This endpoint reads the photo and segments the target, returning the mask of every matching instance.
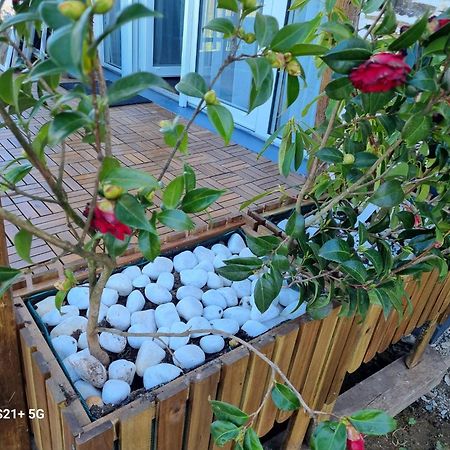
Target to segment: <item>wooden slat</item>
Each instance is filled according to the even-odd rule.
[[[289,368],[299,331],[299,327],[298,323],[294,323],[289,326],[284,327],[282,332],[276,335],[275,345],[272,357],[272,361],[278,366],[283,373],[287,374]],[[276,415],[278,410],[273,402],[269,399],[265,404],[258,417],[255,429],[259,436],[263,436],[270,431],[274,424]],[[276,381],[280,382],[281,381],[278,373],[276,376]]]
[[[62,450],[75,450],[75,437],[80,435],[83,433],[83,429],[81,428],[76,416],[71,407],[66,407],[61,412],[61,420],[63,432],[63,445]]]
[[[181,381],[161,391],[157,396],[157,450],[167,450],[182,449],[185,423],[186,405],[189,393],[189,388],[182,379]]]
[[[83,432],[81,435],[76,437],[75,442],[75,446],[76,450],[114,450],[114,428],[112,422],[103,422],[102,424],[91,430],[87,432]]]
[[[427,301],[424,308],[418,321],[418,327],[422,326],[425,322],[434,318],[435,317],[431,317],[431,312],[436,304],[440,302],[441,297],[441,293],[445,287],[446,279],[441,281],[437,280],[431,292],[429,301]]]
[[[50,373],[48,365],[41,353],[37,351],[31,355],[31,365],[36,401],[36,407],[44,412],[42,419],[33,419],[38,422],[40,430],[41,438],[45,450],[51,450],[51,436],[47,402],[46,385],[46,380],[50,378]]]
[[[374,358],[380,346],[382,341],[389,329],[395,317],[395,310],[392,310],[387,319],[382,312],[379,316],[378,321],[375,326],[375,330],[369,343],[364,357],[363,362],[366,363]]]
[[[350,374],[359,368],[362,362],[375,329],[380,314],[383,314],[382,308],[376,305],[372,305],[369,309],[366,317],[363,323],[359,328],[359,333],[356,339],[356,345],[352,348],[353,356],[347,370]]]
[[[443,288],[439,295],[439,296],[432,310],[429,315],[430,318],[432,318],[439,314],[439,312],[443,310],[443,306],[445,303],[450,293],[450,275],[448,275]]]
[[[308,405],[311,404],[320,385],[320,380],[323,375],[323,370],[326,365],[329,355],[329,351],[332,346],[334,332],[338,319],[339,308],[335,308],[329,316],[320,322],[321,324],[319,333],[315,347],[313,356],[309,365],[308,371],[304,385],[300,392]],[[303,441],[310,422],[310,417],[301,409],[294,414],[290,420],[287,432],[285,444],[286,448],[299,448]]]
[[[122,413],[120,419],[120,450],[151,450],[154,437],[153,434],[153,422],[155,418],[156,411],[155,402],[150,402],[146,399],[139,399],[139,401],[122,408]]]
[[[287,375],[292,384],[301,392],[305,381],[308,370],[313,354],[320,327],[320,321],[309,321],[311,322],[302,323],[300,326],[299,332],[295,348],[293,352],[293,360],[291,364]],[[292,412],[278,411],[276,421],[280,423],[288,419],[292,414]]]
[[[217,400],[223,401],[235,405],[240,405],[245,381],[245,376],[249,361],[249,353],[247,349],[240,347],[227,354],[220,357],[221,369],[221,377],[219,383],[217,394]],[[211,437],[209,448],[216,450],[231,450],[232,444],[226,444],[222,447],[217,447],[214,443]]]
[[[52,377],[46,381],[46,392],[48,412],[48,420],[51,425],[50,429],[51,433],[51,444],[53,450],[63,449],[63,435],[61,417],[61,410],[65,407],[66,399],[62,390],[55,382]]]
[[[203,368],[199,369],[197,373],[190,374],[190,394],[187,420],[185,444],[184,449],[189,450],[208,449],[210,438],[210,428],[213,418],[213,414],[208,400],[216,398],[218,384],[220,377],[220,364],[214,363]]]

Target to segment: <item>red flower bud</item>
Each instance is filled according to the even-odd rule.
[[[349,77],[353,85],[357,88],[366,93],[375,92],[386,92],[405,83],[407,75],[412,69],[405,63],[403,55],[384,52],[373,55],[369,60],[352,70]]]
[[[94,210],[91,224],[91,228],[104,234],[108,233],[112,235],[116,238],[123,241],[126,235],[131,235],[132,231],[131,228],[117,220],[114,210],[114,203],[107,200],[103,200],[98,202]],[[88,218],[89,212],[89,207],[86,208],[83,214]]]
[[[347,450],[364,450],[364,447],[365,448],[363,435],[356,430],[352,425],[348,424],[347,427]]]

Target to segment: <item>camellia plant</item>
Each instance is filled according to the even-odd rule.
[[[308,176],[297,194],[295,208],[284,226],[284,236],[247,237],[247,244],[255,256],[230,260],[217,272],[235,282],[256,274],[255,304],[262,313],[269,309],[285,285],[298,291],[299,305],[304,302],[313,318],[324,318],[337,303],[343,316],[358,314],[364,318],[370,305],[381,305],[386,316],[395,309],[402,318],[405,298],[404,276],[418,276],[437,267],[441,276],[446,276],[449,234],[449,171],[450,14],[420,18],[414,25],[400,29],[390,0],[353,0],[355,7],[366,13],[379,13],[371,25],[360,31],[334,1],[327,1],[325,10],[309,21],[280,27],[275,17],[262,14],[258,0],[218,0],[218,7],[234,14],[213,19],[205,28],[223,35],[230,51],[214,79],[208,84],[200,74],[188,73],[176,87],[177,91],[198,99],[197,107],[186,126],[177,119],[161,122],[161,133],[172,150],[160,174],[152,174],[121,166],[112,151],[109,106],[128,98],[149,87],[172,89],[163,79],[143,71],[126,76],[107,87],[97,51],[104,38],[130,21],[159,15],[138,3],[126,7],[98,37],[93,32],[93,16],[110,11],[114,0],[58,1],[23,0],[14,2],[15,14],[0,24],[1,41],[13,47],[20,57],[16,66],[0,75],[0,117],[22,146],[24,153],[1,168],[1,189],[60,206],[78,242],[70,243],[50,234],[1,207],[0,217],[20,228],[15,238],[16,252],[29,262],[32,238],[37,237],[62,250],[60,255],[76,254],[88,261],[90,300],[87,335],[90,353],[106,366],[110,359],[98,342],[98,322],[101,294],[120,257],[136,236],[141,253],[151,261],[160,253],[158,223],[176,230],[191,230],[194,225],[189,215],[206,210],[223,192],[197,186],[195,172],[189,165],[166,186],[161,182],[173,158],[188,153],[188,131],[197,116],[204,111],[226,143],[230,141],[234,126],[232,115],[216,96],[213,86],[227,67],[238,61],[246,61],[252,74],[249,112],[266,102],[271,97],[276,71],[287,77],[286,106],[291,106],[302,93],[302,57],[316,57],[318,68],[329,82],[319,97],[329,99],[325,120],[316,127],[304,128],[300,111],[276,130],[260,153],[279,138],[279,172],[286,176],[307,158]],[[250,414],[223,402],[211,401],[216,420],[212,425],[212,434],[218,446],[234,440],[236,449],[263,449],[252,425],[264,403],[271,398],[279,409],[291,411],[302,408],[318,423],[311,440],[312,449],[364,449],[364,435],[382,435],[395,429],[395,421],[383,412],[369,409],[344,418],[312,410],[278,367],[250,344],[236,336],[227,335],[257,354],[272,367],[273,381],[259,409]],[[63,181],[67,139],[75,133],[97,153],[99,164],[91,199],[82,215],[71,206]],[[29,61],[20,43],[30,43],[32,26],[38,32],[44,24],[51,30],[45,60]],[[21,191],[20,182],[31,170],[38,170],[52,194],[45,198]],[[22,272],[4,266],[0,270],[1,294],[16,281]],[[62,304],[68,291],[77,283],[69,270],[58,285],[57,306]],[[80,82],[80,88],[67,93],[58,89],[60,78],[66,73]],[[48,147],[57,147],[61,158],[57,174],[48,167],[46,153]],[[248,33],[243,25],[251,14],[254,18],[254,31]],[[38,114],[48,119],[35,133],[35,118]],[[309,0],[292,1],[291,10],[303,8]],[[161,334],[119,332],[123,335],[157,337]],[[254,54],[246,54],[241,46],[256,43]],[[187,336],[182,333],[165,333],[172,336]],[[206,331],[226,335],[221,330]],[[284,384],[274,381],[277,374]],[[157,203],[156,191],[163,200]],[[18,40],[11,39],[13,29]]]

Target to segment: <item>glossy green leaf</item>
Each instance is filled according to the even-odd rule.
[[[181,208],[187,213],[197,213],[205,210],[217,200],[218,200],[225,191],[208,188],[198,188],[190,191],[186,193],[185,197],[183,198]]]
[[[305,233],[305,220],[303,215],[298,213],[294,211],[289,218],[287,222],[285,231],[287,235],[292,237],[296,239],[299,239],[303,237]]]
[[[364,3],[363,7],[363,11],[365,14],[369,14],[373,13],[381,8],[381,7],[385,2],[387,0],[369,0]]]
[[[118,239],[109,233],[104,235],[103,240],[105,244],[107,252],[112,258],[116,258],[124,254],[129,247],[131,236],[128,236],[123,240]]]
[[[268,75],[264,80],[259,89],[258,89],[253,81],[251,87],[249,103],[249,112],[253,111],[257,107],[262,105],[270,99],[272,95],[273,82],[274,80],[273,71],[270,71]]]
[[[319,21],[316,19],[310,20],[312,21],[290,24],[285,26],[278,31],[272,40],[270,44],[271,49],[278,52],[289,52],[295,45],[307,42],[310,37],[314,32]]]
[[[315,44],[309,44],[302,43],[294,45],[291,49],[290,53],[291,52],[293,56],[320,56],[325,54],[329,50],[327,47]]]
[[[208,105],[207,110],[207,114],[210,121],[214,126],[217,131],[223,139],[226,145],[228,145],[231,139],[234,129],[234,121],[233,117],[231,113],[225,106],[219,105]]]
[[[252,275],[254,271],[250,267],[246,265],[230,264],[231,265],[226,265],[217,269],[216,268],[216,273],[231,281],[242,281],[248,279],[248,277]]]
[[[14,244],[16,251],[20,258],[27,262],[32,263],[32,261],[30,257],[30,253],[32,241],[33,237],[31,233],[24,229],[21,229],[14,237]]]
[[[251,70],[256,88],[259,89],[268,75],[273,70],[271,65],[266,58],[262,57],[263,58],[250,58],[245,60],[249,66]]]
[[[38,10],[42,19],[46,24],[49,28],[55,30],[71,23],[71,20],[63,15],[61,13],[58,8],[58,2],[54,1],[43,1],[39,6]]]
[[[391,208],[401,203],[405,198],[401,183],[396,180],[389,180],[380,185],[380,186],[372,196],[369,201],[374,204],[380,207],[385,208]]]
[[[185,185],[184,176],[179,176],[172,180],[163,191],[163,195],[162,199],[165,208],[172,209],[176,208],[180,201],[184,191]]]
[[[337,149],[328,147],[327,147],[318,151],[315,155],[317,158],[323,161],[327,162],[331,164],[338,163],[342,163],[343,161],[343,155],[341,151]]]
[[[40,20],[40,15],[35,12],[22,12],[19,14],[15,14],[8,17],[0,24],[0,33],[4,32],[7,29],[20,24],[29,23],[35,22]]]
[[[239,11],[239,7],[238,0],[218,0],[217,8],[225,9],[230,11],[237,12]]]
[[[253,428],[249,428],[246,432],[244,438],[244,444],[243,449],[246,450],[263,450],[263,447],[257,434]]]
[[[140,230],[138,238],[138,245],[141,252],[145,258],[151,262],[160,254],[160,240],[158,234],[156,233],[143,230]]]
[[[390,416],[383,411],[379,410],[361,410],[351,415],[349,419],[353,426],[361,433],[368,435],[384,435],[393,431],[396,429],[397,425],[396,421]]]
[[[182,77],[181,81],[175,86],[177,91],[188,96],[199,98],[203,98],[208,89],[205,81],[203,77],[197,73],[191,72]]]
[[[261,14],[262,13],[257,13],[255,19],[254,29],[257,41],[262,48],[267,47],[272,41],[274,37],[279,30],[278,20],[275,17]]]
[[[391,43],[388,47],[390,51],[397,51],[401,50],[406,49],[412,45],[421,38],[425,31],[427,27],[428,21],[428,13],[419,20],[405,31],[396,39]]]
[[[149,88],[157,87],[169,90],[172,90],[171,86],[162,78],[149,72],[138,72],[119,79],[112,84],[108,89],[108,99],[110,104],[114,104],[135,96],[143,90]]]
[[[358,282],[362,284],[366,282],[368,275],[367,271],[363,263],[358,260],[354,259],[350,259],[341,263],[340,267],[342,271],[348,274]]]
[[[72,34],[73,24],[69,24],[58,29],[52,33],[47,42],[47,51],[52,61],[61,68],[78,77],[79,76],[79,72],[72,58],[72,52],[71,48],[72,42]]]
[[[318,424],[313,433],[310,442],[310,446],[312,450],[345,450],[346,448],[347,435],[346,426],[342,422],[338,423],[334,422],[325,421]]]
[[[103,180],[104,183],[119,186],[126,190],[129,190],[143,188],[150,188],[155,189],[159,188],[159,184],[155,177],[141,170],[123,167],[118,167],[110,170],[105,176]]]
[[[196,188],[196,175],[192,167],[189,165],[185,163],[184,166],[184,172],[183,176],[184,176],[185,191],[188,192]]]
[[[353,68],[358,66],[368,59],[369,59],[372,54],[370,46],[368,42],[358,38],[351,38],[342,41],[328,52],[322,57],[323,61],[334,71],[341,74],[348,74]]]
[[[372,153],[363,151],[365,152],[360,152],[355,155],[354,154],[355,158],[354,166],[357,168],[362,169],[371,167],[378,159],[376,155]]]
[[[386,8],[381,22],[372,32],[377,36],[382,36],[387,34],[391,34],[395,32],[397,27],[397,20],[395,12],[391,2],[389,1]]]
[[[386,106],[395,96],[395,91],[387,91],[389,92],[365,93],[361,94],[362,105],[364,110],[367,114],[374,114],[381,110],[383,110]]]
[[[183,211],[176,209],[168,209],[170,210],[165,210],[158,214],[159,221],[168,227],[174,230],[178,231],[182,231],[191,230],[195,227],[193,222],[191,218]]]
[[[288,75],[287,86],[287,107],[291,106],[297,99],[299,95],[300,91],[300,84],[297,76],[294,76]]]
[[[0,299],[5,293],[14,283],[21,275],[21,271],[19,270],[8,267],[0,267]]]
[[[57,292],[55,296],[55,306],[58,311],[60,311],[64,301],[67,295],[67,291],[65,290],[61,290]]]
[[[288,177],[290,173],[292,165],[295,155],[295,143],[291,139],[290,135],[282,139],[280,146],[278,156],[278,163],[279,171],[284,177]]]
[[[292,390],[291,388],[283,384],[275,383],[271,393],[272,399],[274,403],[277,408],[283,411],[294,411],[300,408],[301,404],[296,394]]]
[[[235,27],[232,21],[226,18],[215,18],[208,22],[208,23],[204,28],[208,30],[210,30],[224,34],[224,37],[228,37],[234,34],[235,30]]]
[[[113,169],[117,169],[120,167],[120,163],[115,157],[111,156],[106,156],[103,160],[99,175],[99,179],[101,183],[108,179],[107,178],[110,173]],[[111,183],[106,183],[109,184],[113,184]]]
[[[186,131],[186,126],[183,124],[178,122],[178,117],[173,121],[167,121],[168,124],[163,126],[160,131],[163,133],[165,143],[170,147],[175,148],[178,144],[178,150],[183,154],[187,154],[188,150],[188,134]]]
[[[354,90],[354,88],[351,82],[348,77],[343,77],[332,81],[326,86],[325,91],[328,97],[335,100],[343,100],[349,98]]]
[[[210,404],[213,412],[215,416],[218,420],[230,422],[238,426],[244,425],[248,422],[249,418],[248,414],[241,410],[235,406],[225,402],[214,400],[210,400]]]
[[[258,310],[263,314],[270,306],[279,293],[280,289],[277,288],[274,283],[272,278],[266,272],[262,277],[258,279],[255,286],[254,293],[255,304]]]
[[[62,73],[62,68],[58,66],[51,60],[47,59],[36,64],[30,72],[30,81],[37,81],[44,77]]]
[[[15,185],[22,180],[30,173],[32,169],[32,165],[27,162],[19,165],[16,165],[10,169],[5,171],[3,175],[5,182],[4,184],[6,188],[8,183],[12,185]],[[0,180],[0,184],[3,184],[3,180]]]
[[[211,434],[213,438],[215,443],[220,447],[229,442],[235,439],[239,434],[242,428],[237,426],[231,422],[227,421],[218,420],[211,424]]]
[[[79,68],[81,72],[83,62],[82,64],[83,56],[83,46],[85,45],[85,41],[87,37],[88,25],[90,23],[92,16],[91,17],[92,7],[87,7],[79,19],[75,23],[72,28],[71,35],[71,45],[70,47],[72,60],[75,66]]]
[[[116,218],[121,222],[133,228],[142,230],[153,231],[153,229],[143,207],[134,196],[128,194],[124,194],[116,201],[115,210]]]
[[[414,76],[408,83],[416,88],[421,91],[437,92],[439,88],[437,81],[436,72],[433,66],[423,68],[416,72]]]
[[[342,263],[350,259],[351,255],[350,248],[346,241],[336,238],[326,242],[319,250],[319,256],[325,259],[333,261],[338,263]]]
[[[280,243],[280,239],[274,236],[261,236],[259,237],[247,235],[246,238],[247,244],[254,255],[259,256],[264,256],[274,251],[278,247]]]
[[[61,142],[69,136],[81,128],[88,125],[89,121],[88,117],[81,113],[74,111],[68,112],[62,112],[57,114],[52,121],[48,131],[48,137],[49,145],[55,145]]]
[[[380,254],[375,250],[375,249],[372,248],[364,250],[364,254],[367,258],[374,268],[378,276],[382,275],[383,271],[383,261]]]
[[[321,25],[320,28],[324,31],[332,34],[335,40],[339,41],[345,39],[349,39],[353,37],[352,27],[346,24],[342,24],[337,22],[330,21]]]

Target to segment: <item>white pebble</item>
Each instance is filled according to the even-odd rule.
[[[107,332],[102,332],[99,337],[99,342],[102,348],[113,353],[121,353],[125,348],[127,343],[127,339],[123,336],[118,335]]]
[[[162,337],[156,338],[154,340],[154,342],[163,349],[165,350],[169,345],[169,339],[171,338],[164,336],[160,336]],[[170,328],[168,327],[161,327],[156,331],[159,333],[170,333]]]
[[[186,269],[188,270],[183,270],[180,274],[181,283],[186,286],[193,286],[199,288],[204,287],[207,282],[208,276],[206,271],[202,269]]]
[[[151,366],[158,364],[166,357],[166,352],[159,346],[155,342],[148,340],[143,343],[138,352],[136,360],[136,371],[138,375],[142,377],[146,369]]]
[[[291,288],[283,287],[285,288],[282,288],[278,296],[277,297],[279,304],[285,307],[289,305],[289,304],[296,303],[300,300],[300,296],[299,292]]]
[[[54,338],[51,342],[55,350],[58,355],[62,360],[73,354],[77,353],[77,341],[71,336],[62,335]]]
[[[212,272],[208,272],[208,276],[207,283],[208,288],[213,289],[218,289],[223,287],[223,282],[220,276]]]
[[[50,337],[54,338],[61,335],[66,335],[70,336],[78,332],[82,332],[86,331],[87,327],[88,320],[84,317],[78,316],[71,316],[66,318],[59,324],[50,332]]]
[[[214,260],[213,261],[213,265],[216,270],[220,268],[225,266],[224,259],[222,256],[216,256]]]
[[[236,292],[233,288],[229,287],[222,287],[224,288],[219,288],[218,291],[226,300],[227,304],[228,307],[237,306],[238,304],[238,300]]]
[[[118,291],[110,288],[105,287],[102,292],[101,301],[101,303],[109,307],[117,303],[118,299],[119,299],[119,295]]]
[[[127,298],[126,305],[127,309],[129,310],[131,314],[135,312],[140,311],[142,310],[145,304],[145,299],[142,293],[138,290],[134,290],[129,294]]]
[[[193,297],[199,300],[201,300],[203,293],[203,292],[200,288],[193,286],[182,286],[180,287],[179,287],[176,294],[176,299],[180,300],[186,297]]]
[[[203,311],[203,317],[210,321],[210,320],[223,318],[222,317],[224,312],[223,308],[220,307],[216,305],[212,305],[205,307]]]
[[[158,306],[155,311],[155,319],[157,327],[159,328],[163,326],[170,327],[175,322],[181,321],[176,308],[173,303],[168,303]]]
[[[174,353],[173,357],[175,364],[184,369],[191,369],[196,367],[200,365],[205,362],[206,357],[204,352],[198,345],[189,344],[184,346],[177,349]]]
[[[178,377],[182,373],[181,369],[171,364],[165,363],[161,363],[147,368],[143,376],[144,387],[148,390],[160,385],[167,383],[173,380]]]
[[[173,272],[173,262],[169,258],[160,256],[156,257],[154,261],[150,263],[143,267],[142,272],[143,273],[149,276],[152,280],[156,280],[161,273],[166,272]]]
[[[241,306],[250,310],[253,306],[254,304],[254,300],[253,296],[244,296],[239,303],[240,305]]]
[[[241,328],[248,336],[252,337],[256,337],[268,331],[269,329],[267,326],[255,320],[249,320],[243,324]]]
[[[156,283],[160,286],[168,290],[172,290],[174,285],[174,276],[172,273],[168,272],[162,272],[158,277]]]
[[[133,265],[135,266],[130,266],[125,268],[122,272],[122,274],[124,274],[126,276],[132,281],[136,278],[140,276],[142,273],[141,269],[137,266]]]
[[[250,296],[252,293],[252,284],[250,280],[243,280],[241,281],[235,281],[233,282],[231,287],[235,290],[237,297],[241,299],[242,298],[246,296]]]
[[[117,405],[121,403],[127,399],[130,394],[131,389],[129,384],[122,380],[117,380],[113,379],[107,381],[104,386],[102,392],[102,399],[105,404]]]
[[[98,323],[100,323],[106,318],[108,311],[109,308],[105,304],[101,303],[99,308],[98,317]],[[90,311],[90,309],[88,309],[86,313],[86,316],[89,317]]]
[[[150,283],[145,288],[145,295],[148,300],[155,304],[159,305],[171,302],[172,296],[170,292],[165,288],[155,283]]]
[[[207,335],[209,336],[205,336],[200,339],[200,346],[205,353],[210,354],[219,352],[224,349],[225,343],[224,338],[218,335]]]
[[[206,271],[207,272],[214,272],[214,266],[211,260],[204,260],[194,267],[194,269],[201,269]]]
[[[231,287],[232,283],[232,281],[220,275],[220,277],[222,281],[223,286],[226,287]]]
[[[76,306],[72,305],[65,305],[61,307],[61,314],[63,319],[73,316],[73,317],[81,315],[79,310]]]
[[[294,302],[292,303],[291,303],[287,306],[281,311],[280,316],[282,316],[287,318],[291,320],[301,316],[306,313],[306,303],[304,303],[300,305],[298,303]]]
[[[99,397],[101,397],[101,391],[93,386],[91,384],[87,382],[82,380],[79,380],[74,383],[75,387],[83,398],[85,400],[90,397],[94,396]]]
[[[212,328],[215,330],[223,331],[233,335],[237,334],[239,330],[239,324],[236,320],[232,319],[216,319],[211,321]]]
[[[263,313],[260,312],[256,305],[252,306],[250,317],[252,320],[256,320],[261,322],[265,322],[273,319],[279,316],[281,311],[279,307],[274,303],[272,303],[267,310]]]
[[[202,298],[202,303],[206,306],[215,305],[220,307],[224,310],[227,306],[227,302],[224,297],[219,291],[214,290],[210,290],[203,293]]]
[[[236,307],[231,307],[225,310],[223,316],[226,319],[232,319],[237,321],[239,325],[240,326],[241,326],[247,321],[250,319],[250,310],[241,306],[234,306]]]
[[[133,289],[132,283],[129,278],[125,275],[121,273],[117,273],[112,275],[107,282],[105,287],[113,289],[118,292],[120,296],[126,296],[130,294]]]
[[[145,274],[143,274],[133,279],[132,284],[134,288],[144,288],[151,282],[149,277]]]
[[[185,297],[177,303],[176,308],[180,317],[187,321],[194,317],[203,315],[203,304],[197,299],[193,297]]]
[[[193,252],[197,257],[199,261],[208,260],[212,262],[214,259],[216,255],[215,254],[212,250],[207,248],[203,246],[197,246],[193,251]]]
[[[157,330],[155,329],[150,329],[149,327],[142,323],[137,323],[133,325],[128,329],[129,334],[130,333],[153,333]],[[127,339],[128,339],[128,343],[132,348],[139,349],[146,340],[152,340],[152,338],[150,337],[138,337],[128,336]]]
[[[188,334],[187,336],[179,337],[174,337],[174,336],[169,338],[169,345],[172,350],[176,350],[181,347],[187,344],[188,344],[190,337]],[[189,328],[187,324],[182,322],[176,322],[171,326],[170,331],[172,333],[182,333],[188,330],[188,328]]]
[[[215,255],[220,257],[225,260],[230,258],[232,255],[232,253],[227,246],[224,245],[219,243],[212,246],[211,249],[215,254]]]
[[[144,324],[150,331],[151,332],[155,332],[157,328],[155,318],[155,310],[153,309],[149,309],[142,311],[138,311],[132,314],[131,317],[131,325],[134,325],[138,323]]]
[[[211,325],[210,323],[206,318],[202,317],[195,317],[191,319],[187,322],[187,324],[188,328],[192,330],[206,330],[211,329]],[[207,335],[208,333],[204,332],[204,333],[199,332],[201,333],[193,333],[190,335],[194,338],[195,338]]]
[[[124,305],[117,304],[110,307],[107,312],[106,319],[110,325],[114,328],[121,330],[126,330],[130,325],[131,318],[130,312]]]
[[[101,362],[91,355],[86,353],[86,349],[82,351],[72,355],[64,360],[69,362],[69,363],[80,379],[90,383],[95,387],[100,388],[104,385],[107,379],[107,373],[106,369]]]
[[[195,255],[192,251],[184,251],[174,256],[173,261],[175,271],[180,272],[187,269],[193,269],[197,265],[199,261]]]
[[[255,257],[254,253],[247,247],[244,247],[239,253],[239,257],[244,258],[251,257]]]
[[[55,308],[45,313],[41,318],[44,323],[49,326],[53,327],[59,324],[63,319],[63,318],[60,312],[57,308]]]
[[[84,350],[84,349],[88,348],[87,334],[88,333],[85,332],[81,333],[78,339],[77,345],[80,350]]]
[[[122,359],[118,359],[120,360],[113,361],[108,368],[109,379],[113,379],[122,380],[126,382],[127,384],[131,385],[134,379],[136,371],[136,367],[134,363],[130,361]]]
[[[78,286],[69,290],[67,296],[67,300],[69,304],[75,306],[81,310],[85,310],[89,308],[89,287],[82,286]]]
[[[43,316],[50,311],[56,308],[55,299],[57,298],[54,296],[50,296],[36,303],[36,306],[35,304],[37,314],[42,317]]]
[[[242,238],[240,234],[236,233],[234,233],[230,238],[227,245],[232,254],[239,254],[246,246],[244,239]]]

